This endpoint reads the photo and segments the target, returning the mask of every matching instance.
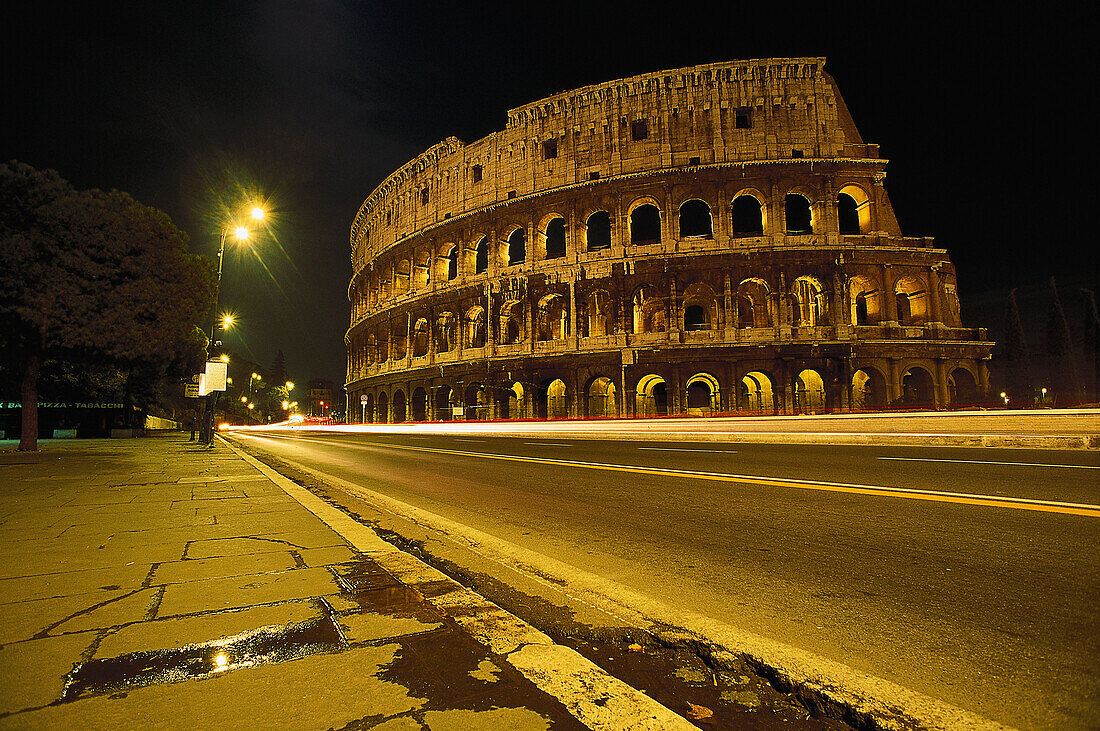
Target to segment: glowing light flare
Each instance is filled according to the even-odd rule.
[[[251,234],[250,230],[243,226],[239,226],[234,229],[234,234],[237,239],[243,241],[248,239]]]
[[[229,659],[227,655],[220,653],[213,658],[215,672],[220,672],[228,669]]]
[[[262,207],[258,206],[254,206],[251,211],[252,218],[255,220],[261,220],[265,217],[266,213]]]

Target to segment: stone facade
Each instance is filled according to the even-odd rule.
[[[940,406],[980,401],[988,389],[987,359],[992,346],[982,330],[961,325],[953,265],[931,238],[903,237],[884,187],[885,165],[876,145],[863,142],[821,57],[721,63],[649,74],[570,91],[509,111],[506,128],[469,145],[448,137],[389,176],[362,205],[350,230],[353,268],[346,388],[349,420],[388,421],[463,418],[550,418],[734,412],[795,413],[880,408],[893,403]]]

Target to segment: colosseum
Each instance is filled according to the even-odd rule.
[[[611,417],[731,413],[793,414],[975,403],[989,391],[987,362],[992,346],[984,329],[962,327],[953,264],[932,238],[903,236],[884,186],[886,160],[861,137],[822,58],[785,58],[719,63],[646,74],[561,93],[508,111],[506,127],[470,145],[450,136],[389,175],[362,204],[351,229],[352,265],[346,389],[349,421]]]

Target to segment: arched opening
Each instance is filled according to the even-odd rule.
[[[448,385],[443,385],[437,390],[435,398],[435,412],[437,420],[448,421],[452,419],[452,390]]]
[[[851,319],[852,325],[863,326],[875,325],[882,320],[882,303],[881,292],[875,282],[865,275],[859,275],[852,278],[849,283],[849,292],[852,308]]]
[[[841,235],[857,235],[869,233],[872,225],[871,218],[871,206],[869,198],[861,187],[854,185],[847,185],[842,188],[838,194],[837,203],[839,227]]]
[[[526,231],[522,228],[517,228],[509,235],[508,242],[508,265],[512,266],[524,263],[526,260]]]
[[[905,372],[901,380],[902,394],[900,399],[901,405],[911,407],[920,407],[935,406],[935,393],[934,380],[928,371],[920,367],[912,367]]]
[[[429,346],[429,326],[426,319],[420,317],[415,324],[413,334],[413,357],[421,357],[427,354]]]
[[[792,287],[795,305],[793,315],[794,325],[802,327],[814,327],[824,322],[825,299],[822,287],[814,277],[804,276],[795,280]]]
[[[884,377],[876,370],[872,368],[866,368],[855,371],[852,380],[851,408],[856,411],[865,410],[881,410],[887,405],[886,385]]]
[[[813,233],[811,205],[809,200],[801,194],[793,193],[785,195],[786,234],[793,235],[809,234]]]
[[[690,305],[684,309],[684,329],[688,331],[707,330],[709,327],[706,310],[701,305]]]
[[[551,220],[547,225],[545,230],[546,244],[546,258],[550,259],[564,257],[566,253],[566,248],[565,219],[560,216]]]
[[[472,383],[465,389],[465,420],[469,421],[482,420],[489,418],[489,402],[488,393],[484,385],[480,383]]]
[[[734,236],[742,237],[763,235],[764,231],[763,218],[763,211],[761,203],[752,195],[745,194],[736,197],[731,205],[732,223],[732,232]]]
[[[809,368],[799,373],[795,383],[795,398],[794,409],[795,413],[819,414],[825,411],[825,388],[822,376],[816,371]]]
[[[973,375],[967,368],[960,367],[951,371],[948,377],[948,392],[950,403],[956,406],[976,406],[979,401],[978,386]]]
[[[775,404],[771,380],[764,372],[753,371],[746,374],[742,379],[742,390],[740,410],[759,413],[775,413]]]
[[[858,206],[853,198],[849,195],[845,193],[839,193],[837,199],[837,209],[840,235],[857,235],[861,233],[859,222]]]
[[[614,384],[609,378],[601,376],[593,379],[588,386],[586,416],[590,418],[598,418],[615,417],[619,415],[616,400],[616,389]]]
[[[647,285],[637,289],[633,299],[633,332],[639,334],[658,332],[663,332],[667,330],[667,315],[663,299],[658,295],[655,287]]]
[[[488,241],[487,237],[482,237],[478,242],[475,249],[475,273],[484,273],[488,268]]]
[[[895,295],[897,311],[897,322],[901,325],[919,325],[928,321],[928,293],[923,281],[917,277],[907,276],[898,280],[895,285]]]
[[[539,303],[538,326],[538,341],[563,340],[568,334],[568,319],[569,315],[565,297],[558,293],[554,293],[544,297]]]
[[[720,410],[719,398],[720,390],[719,383],[716,377],[708,373],[695,373],[688,379],[686,387],[686,407],[688,412],[698,415],[709,415]]]
[[[565,383],[560,379],[548,380],[539,385],[536,394],[536,417],[544,419],[560,419],[568,417],[567,393]]]
[[[661,235],[661,228],[659,210],[654,204],[644,204],[635,208],[630,215],[631,243],[635,245],[646,245],[660,243]]]
[[[599,337],[609,334],[610,296],[606,290],[596,290],[588,294],[587,301],[587,337]]]
[[[396,390],[393,395],[393,423],[400,423],[406,421],[407,416],[406,409],[406,396],[402,390]]]
[[[411,417],[413,421],[421,422],[427,420],[428,410],[428,396],[426,390],[421,387],[417,387],[413,392],[411,400]]]
[[[465,347],[474,348],[483,348],[486,344],[486,317],[484,309],[479,306],[475,306],[468,311],[465,320]]]
[[[700,199],[691,199],[682,204],[679,213],[680,238],[712,238],[713,230],[709,205]]]
[[[502,400],[501,405],[503,412],[500,417],[515,419],[523,417],[525,409],[525,392],[522,384],[516,381],[506,393],[507,398]]]
[[[525,320],[523,303],[519,301],[507,301],[500,308],[500,343],[506,345],[517,343],[525,339]]]
[[[767,301],[769,293],[769,288],[763,280],[753,278],[744,280],[738,287],[737,293],[738,325],[741,328],[771,327]]]
[[[611,223],[610,214],[606,211],[596,211],[588,217],[586,224],[586,247],[588,251],[596,251],[611,247]]]
[[[436,346],[437,352],[448,352],[456,346],[457,340],[455,336],[456,326],[456,321],[452,312],[444,312],[439,315],[436,325],[437,331],[437,335]]]
[[[458,275],[458,257],[459,247],[456,245],[452,245],[446,255],[446,276],[448,281],[456,279]]]
[[[378,394],[377,405],[377,421],[380,423],[389,423],[388,398],[386,392],[381,392]]]
[[[650,374],[639,380],[636,389],[636,415],[643,417],[650,417],[667,415],[669,411],[667,388],[667,383],[660,375]]]
[[[395,264],[394,273],[394,294],[399,295],[408,292],[410,287],[410,262],[406,259],[402,259]]]

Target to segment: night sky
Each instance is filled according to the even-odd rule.
[[[968,297],[1045,281],[1051,276],[1095,282],[1097,235],[1094,186],[1078,187],[1095,166],[1094,62],[1082,7],[996,3],[996,14],[971,11],[968,3],[924,4],[910,11],[880,9],[893,3],[674,3],[654,14],[639,4],[479,3],[229,2],[151,2],[135,3],[28,3],[34,10],[5,11],[1,155],[57,172],[79,187],[117,188],[165,211],[191,236],[193,250],[215,254],[225,209],[247,187],[270,195],[276,239],[260,238],[253,252],[229,249],[221,302],[242,320],[226,345],[267,366],[282,348],[294,380],[324,377],[343,384],[349,266],[348,231],[359,205],[389,172],[449,135],[471,142],[504,127],[507,109],[568,89],[653,71],[713,62],[762,57],[824,56],[863,136],[889,160],[887,187],[904,233],[935,236],[957,265],[965,325],[979,326],[967,308]]]

